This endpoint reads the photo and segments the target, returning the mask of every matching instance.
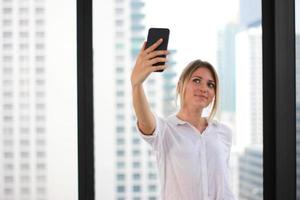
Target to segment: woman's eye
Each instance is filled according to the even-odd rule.
[[[200,82],[200,79],[194,79],[193,82],[197,84],[201,83]]]
[[[208,83],[208,87],[211,88],[215,88],[215,85],[212,83]]]

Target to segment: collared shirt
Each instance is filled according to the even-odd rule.
[[[174,114],[164,119],[155,115],[156,125],[156,129],[152,135],[144,135],[137,126],[138,132],[145,141],[151,145],[155,153],[157,162],[161,186],[161,200],[235,200],[229,184],[229,161],[232,138],[231,131],[229,127],[215,120],[209,122],[205,130],[201,133],[192,125],[188,122],[179,119]]]

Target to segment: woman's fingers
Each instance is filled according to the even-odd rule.
[[[151,59],[158,56],[163,55],[168,55],[169,53],[169,51],[165,50],[156,50],[158,51],[154,51],[150,53],[145,56],[146,59]]]
[[[145,50],[146,45],[146,41],[143,43],[140,56],[139,56],[142,62],[143,62],[147,65],[149,65],[151,66],[156,63],[161,62],[165,62],[168,60],[164,57],[161,56],[166,56],[170,52],[166,50],[159,50],[155,51],[156,48],[160,45],[163,40],[161,39],[160,39],[152,45],[146,49]]]
[[[147,54],[148,54],[153,51],[162,43],[163,39],[162,38],[157,41],[152,45],[146,49],[145,50],[144,52]]]
[[[151,68],[151,72],[154,72],[159,70],[163,70],[167,68],[169,66],[165,65],[161,65],[157,66],[152,66]]]
[[[167,58],[163,57],[158,57],[154,58],[149,61],[149,65],[151,66],[159,62],[166,62],[167,60]]]
[[[146,47],[146,42],[144,42],[141,48],[140,53],[137,58],[136,62],[131,74],[131,84],[134,85],[140,84],[144,82],[147,77],[153,72],[158,70],[162,70],[166,68],[167,67],[163,65],[159,66],[153,66],[153,64],[161,62],[165,62],[168,60],[164,57],[160,57],[160,56],[168,54],[168,51],[160,50],[162,51],[154,51],[159,45],[162,41],[161,39],[154,44],[149,47],[149,48],[145,49]]]

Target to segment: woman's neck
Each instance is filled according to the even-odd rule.
[[[177,117],[192,124],[193,125],[198,128],[207,126],[207,122],[205,118],[200,116],[202,115],[202,108],[201,110],[199,109],[183,108],[182,107],[178,113],[177,112]]]

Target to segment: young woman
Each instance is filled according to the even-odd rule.
[[[133,100],[133,104],[137,119],[137,125],[138,131],[142,138],[151,145],[156,154],[161,186],[161,200],[233,200],[235,199],[230,188],[229,177],[229,164],[230,150],[232,141],[231,130],[225,125],[213,119],[217,109],[219,84],[217,74],[212,65],[207,62],[199,60],[192,61],[183,71],[177,85],[177,96],[180,95],[180,110],[175,114],[164,119],[151,112],[148,102],[143,89],[143,82],[154,71],[167,68],[164,66],[152,66],[158,62],[164,62],[168,59],[161,57],[156,57],[160,55],[167,55],[169,51],[154,51],[163,40],[159,40],[154,44],[145,50],[145,43],[144,43],[132,72],[131,79]],[[212,110],[209,117],[202,117],[203,109],[210,105],[212,103]]]

